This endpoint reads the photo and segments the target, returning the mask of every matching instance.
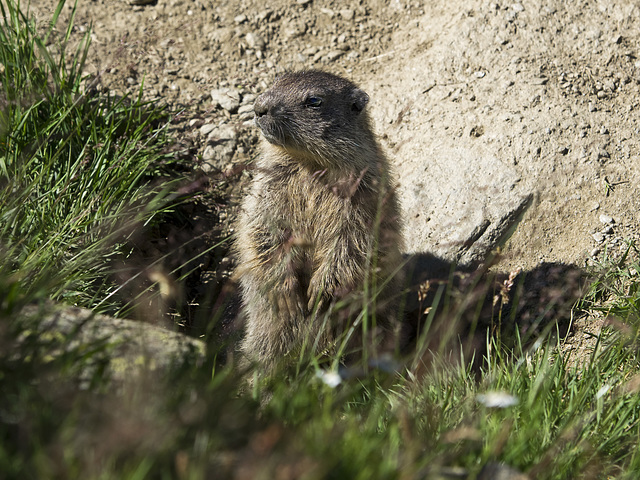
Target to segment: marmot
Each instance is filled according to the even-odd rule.
[[[349,80],[321,71],[310,70],[283,74],[276,79],[274,85],[254,101],[255,122],[262,132],[262,151],[256,163],[256,171],[250,191],[244,199],[236,230],[237,271],[246,324],[245,335],[240,347],[245,359],[269,369],[288,355],[297,358],[304,347],[315,353],[348,354],[343,347],[355,348],[365,340],[389,345],[396,327],[397,301],[402,283],[400,279],[402,238],[398,202],[390,178],[389,165],[373,133],[366,107],[370,97]],[[350,331],[351,341],[343,342],[345,333]]]

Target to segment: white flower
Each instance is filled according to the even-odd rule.
[[[315,375],[322,380],[325,384],[332,388],[334,388],[339,385],[342,381],[342,377],[338,373],[334,371],[330,371],[318,370]]]
[[[476,398],[478,402],[487,407],[492,408],[505,408],[519,404],[518,403],[518,398],[506,392],[502,391],[490,391],[483,394],[478,394]]]

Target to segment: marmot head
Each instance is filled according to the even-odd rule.
[[[344,162],[352,160],[359,164],[360,159],[376,154],[370,150],[375,143],[365,109],[370,97],[350,81],[332,74],[315,70],[286,73],[278,77],[271,88],[257,98],[254,107],[256,123],[269,143],[283,149],[296,158],[308,159],[324,167],[345,167]],[[357,169],[363,165],[351,165]]]

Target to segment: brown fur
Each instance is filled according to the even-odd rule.
[[[237,274],[242,292],[246,329],[241,349],[246,358],[269,369],[285,357],[298,354],[306,339],[315,343],[314,353],[334,351],[336,340],[353,324],[353,320],[363,309],[365,285],[369,287],[368,302],[370,316],[375,305],[376,330],[369,326],[373,342],[387,341],[395,327],[396,304],[400,282],[398,271],[402,263],[399,207],[390,181],[388,163],[373,134],[366,108],[369,96],[348,80],[320,71],[286,73],[278,78],[272,88],[258,97],[255,103],[256,123],[263,133],[262,153],[257,161],[255,177],[250,191],[244,200],[236,231],[236,246],[239,264]],[[357,308],[333,308],[340,300]],[[354,335],[361,343],[363,335]]]

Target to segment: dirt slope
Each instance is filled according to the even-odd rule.
[[[482,1],[384,1],[278,0],[268,3],[251,0],[161,0],[139,7],[124,1],[98,0],[78,2],[76,36],[92,27],[91,71],[99,78],[99,88],[120,93],[138,90],[144,81],[144,95],[184,109],[174,128],[193,157],[193,165],[213,175],[248,161],[255,153],[257,133],[252,124],[251,102],[284,69],[321,68],[353,78],[370,93],[376,128],[397,166],[406,161],[439,162],[439,158],[424,158],[424,146],[458,147],[490,155],[517,172],[521,183],[537,198],[507,246],[502,267],[531,269],[544,260],[579,265],[606,248],[620,249],[625,238],[639,238],[638,158],[640,61],[640,9],[634,2],[535,0],[519,3],[489,3]],[[35,8],[40,22],[48,21],[55,1],[41,0]],[[219,220],[224,222],[230,218],[223,204]],[[240,191],[231,188],[232,203]]]

